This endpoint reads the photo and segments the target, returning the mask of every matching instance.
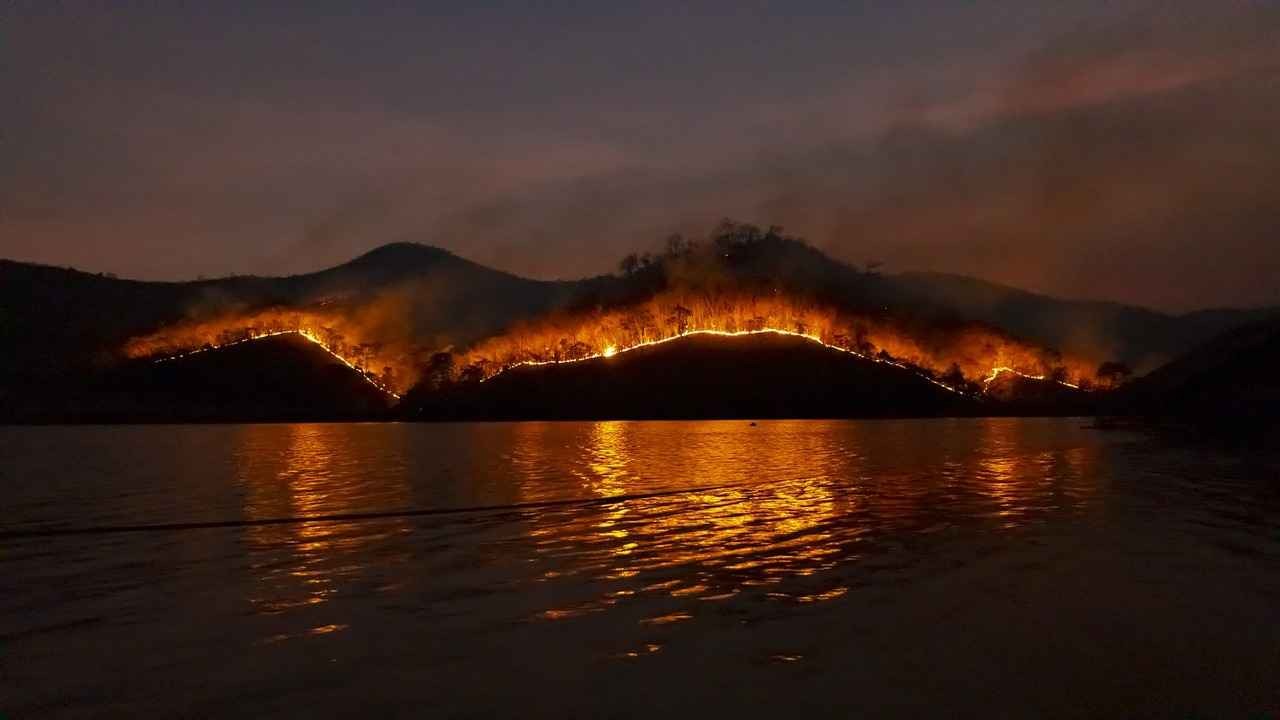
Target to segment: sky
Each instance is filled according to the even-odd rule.
[[[1280,302],[1280,3],[1243,0],[1095,0],[667,3],[473,2],[76,2],[9,0],[0,9],[0,256],[143,279],[303,272],[334,265],[390,241],[422,241],[519,275],[567,279],[607,272],[629,251],[656,248],[669,232],[703,235],[721,218],[779,226],[848,263],[883,262],[885,271],[957,272],[1060,297],[1111,300],[1176,311]]]

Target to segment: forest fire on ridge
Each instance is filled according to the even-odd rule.
[[[167,356],[156,359],[157,363],[172,361],[209,351],[221,349],[249,342],[288,335],[296,335],[318,346],[336,360],[358,373],[363,380],[380,391],[398,400],[402,396],[383,383],[370,373],[358,366],[351,360],[338,354],[325,344],[323,340],[311,330],[303,328],[295,330],[282,330],[253,335],[220,345],[209,345],[175,355]]]
[[[982,395],[999,376],[1009,373],[1028,379],[1055,382],[1074,389],[1100,388],[1091,372],[1096,365],[1021,341],[989,328],[969,325],[908,331],[894,321],[840,312],[817,304],[778,295],[757,296],[666,291],[625,307],[549,316],[486,339],[457,354],[445,352],[449,366],[443,371],[418,359],[431,355],[415,345],[369,339],[368,330],[332,308],[303,310],[277,308],[176,325],[128,341],[123,352],[130,358],[149,357],[164,361],[265,338],[296,334],[314,343],[383,392],[398,398],[426,375],[434,382],[482,382],[515,367],[552,365],[604,358],[694,335],[730,337],[771,334],[801,338],[863,359],[908,370],[940,387],[959,394]]]
[[[854,355],[865,360],[891,365],[902,369],[916,371],[911,366],[892,360],[862,355],[856,351],[826,343],[818,337],[775,328],[764,328],[756,330],[744,330],[731,332],[714,330],[688,330],[682,334],[645,342],[622,348],[610,345],[599,353],[581,357],[542,361],[528,360],[503,367],[499,372],[487,379],[517,367],[555,365],[605,358],[611,358],[623,353],[664,344],[684,338],[696,336],[743,337],[772,334],[800,338],[834,350]],[[927,374],[918,373],[924,379],[951,392],[960,393],[965,392],[960,388],[951,386]]]
[[[383,312],[376,316],[365,307],[324,303],[303,308],[277,307],[182,323],[127,342],[125,353],[130,357],[172,356],[292,331],[318,344],[380,388],[398,396],[421,384],[426,390],[484,382],[512,368],[567,363],[603,358],[693,335],[733,337],[767,333],[797,337],[867,360],[908,370],[950,391],[972,396],[1000,395],[1010,388],[997,380],[1007,376],[1050,383],[1077,390],[1112,389],[1129,373],[1122,364],[1067,355],[989,326],[876,296],[879,275],[831,262],[800,240],[782,235],[779,228],[762,229],[725,221],[703,244],[672,235],[662,256],[627,256],[620,265],[621,273],[588,282],[557,310],[496,326],[455,348],[447,333],[428,338],[394,320],[412,314],[415,306],[383,302]]]
[[[1030,379],[1052,381],[1074,389],[1093,389],[1096,364],[1079,358],[1070,358],[984,327],[968,325],[907,331],[896,322],[843,312],[779,295],[754,296],[667,291],[628,307],[557,317],[518,327],[505,334],[485,340],[460,356],[458,366],[463,379],[484,381],[514,367],[558,364],[607,357],[691,335],[743,336],[768,333],[798,337],[868,360],[908,369],[951,391],[979,394],[998,377],[1006,372]]]
[[[398,353],[389,351],[384,343],[350,341],[349,337],[363,339],[358,336],[345,334],[334,326],[340,324],[341,318],[333,314],[273,309],[246,315],[233,315],[206,322],[193,322],[167,327],[153,334],[131,339],[124,348],[124,354],[131,358],[155,358],[155,362],[166,362],[201,353],[273,337],[296,335],[318,346],[335,359],[355,371],[369,384],[397,400],[416,378],[405,358]],[[381,372],[374,371],[381,364]]]

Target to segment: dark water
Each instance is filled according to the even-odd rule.
[[[426,425],[313,425],[0,428],[4,539],[0,541],[0,717],[309,716],[640,716],[663,712],[687,715],[1263,716],[1280,711],[1280,464],[1275,455],[1185,447],[1139,433],[1098,432],[1070,419],[867,422],[625,422]],[[44,530],[216,522],[227,525],[49,536]]]

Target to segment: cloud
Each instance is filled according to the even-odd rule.
[[[1226,304],[1280,303],[1280,290],[1264,274],[1280,271],[1280,243],[1271,230],[1280,202],[1280,46],[1280,12],[1265,5],[1170,2],[1122,21],[1098,18],[1018,56],[944,47],[926,53],[927,28],[909,45],[921,58],[874,64],[891,50],[885,41],[845,56],[825,47],[816,56],[833,62],[796,76],[784,43],[815,42],[799,24],[775,48],[751,46],[742,67],[720,50],[705,69],[691,64],[703,39],[692,35],[654,64],[681,77],[665,85],[649,77],[607,85],[608,69],[591,67],[588,53],[540,46],[551,57],[531,70],[490,60],[476,71],[510,102],[470,105],[461,68],[416,57],[388,70],[402,96],[388,96],[382,76],[361,71],[329,79],[344,64],[323,46],[303,47],[253,93],[236,85],[203,87],[175,39],[162,44],[182,71],[165,72],[152,51],[134,53],[116,75],[86,73],[93,58],[69,56],[42,66],[53,82],[30,84],[16,110],[29,136],[0,145],[0,255],[158,279],[234,272],[298,272],[334,264],[385,242],[407,239],[436,244],[510,271],[544,277],[573,277],[609,271],[619,257],[677,230],[700,233],[722,217],[784,226],[848,261],[885,260],[890,269],[954,271],[1066,296],[1116,299],[1177,309]],[[276,36],[255,29],[244,58],[219,56],[242,81]],[[534,81],[565,72],[575,80],[540,104]],[[405,78],[419,70],[435,83],[420,99]],[[18,43],[35,53],[43,41],[32,31]],[[226,52],[207,38],[190,53]],[[96,36],[84,38],[89,53],[106,53]],[[749,82],[740,68],[760,70],[760,83]],[[380,90],[367,96],[351,89],[365,83]],[[457,103],[430,105],[453,92]]]
[[[670,230],[699,230],[723,215],[786,226],[848,261],[886,260],[891,268],[960,272],[1065,296],[1118,300],[1179,310],[1215,305],[1280,303],[1280,288],[1264,278],[1280,270],[1280,240],[1273,229],[1280,202],[1280,141],[1273,130],[1280,120],[1280,50],[1267,40],[1280,34],[1277,12],[1255,12],[1207,24],[1186,17],[1172,27],[1151,27],[1146,23],[1071,34],[1004,71],[1002,84],[977,83],[966,96],[889,106],[878,128],[873,113],[861,112],[852,127],[779,142],[724,165],[690,174],[664,170],[636,170],[537,187],[450,217],[453,235],[475,234],[504,245],[499,259],[509,266],[551,275],[556,267],[571,274],[602,268],[647,236],[651,243]],[[802,105],[799,117],[839,115],[849,98],[838,96]],[[569,260],[544,248],[572,246]]]

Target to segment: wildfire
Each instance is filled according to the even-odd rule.
[[[439,354],[448,358],[436,380],[484,381],[513,368],[578,362],[609,357],[695,335],[734,337],[769,334],[799,338],[861,359],[909,371],[950,392],[976,396],[985,394],[996,379],[1006,373],[1077,389],[1091,389],[1096,365],[1033,345],[984,326],[910,321],[845,312],[784,294],[748,295],[718,288],[695,291],[664,291],[636,304],[550,315],[479,342],[455,356],[417,345],[410,334],[359,315],[359,311],[334,307],[273,308],[181,323],[129,341],[123,350],[128,357],[158,358],[158,363],[269,337],[296,334],[317,345],[380,390],[397,399],[421,378]]]
[[[631,350],[658,345],[691,335],[737,337],[761,334],[774,334],[800,338],[869,361],[908,370],[951,392],[980,395],[998,375],[1008,372],[1032,379],[1056,382],[1077,389],[1096,366],[1078,358],[1068,358],[985,327],[972,325],[928,326],[918,322],[913,326],[887,319],[848,314],[783,295],[745,296],[725,292],[667,292],[635,305],[544,319],[482,342],[460,357],[463,370],[482,382],[515,367],[549,365],[612,357]]]
[[[370,373],[355,363],[352,359],[342,356],[324,342],[316,331],[305,328],[278,330],[252,333],[245,337],[220,344],[207,344],[198,348],[158,358],[153,362],[160,363],[172,361],[202,353],[269,338],[290,335],[296,335],[309,341],[321,348],[333,358],[358,373],[361,378],[373,387],[397,400],[401,398],[400,394],[380,381]]]
[[[643,348],[657,346],[687,337],[696,336],[743,337],[757,335],[778,335],[800,338],[834,350],[874,362],[889,365],[914,372],[924,379],[953,393],[965,394],[962,389],[949,385],[922,373],[904,363],[876,357],[864,355],[856,351],[827,343],[817,336],[773,328],[764,328],[756,330],[731,331],[709,330],[690,330],[680,335],[640,343],[619,349],[615,346],[609,346],[600,352],[580,357],[542,361],[528,360],[522,361],[503,367],[485,379],[491,379],[504,372],[518,367],[529,366],[540,366],[566,364],[611,357]]]
[[[994,381],[1002,374],[1009,373],[1027,379],[1043,381],[1052,379],[1044,375],[1034,375],[1022,372],[1010,367],[1001,366],[993,368],[988,376],[982,379],[984,387],[989,385]],[[1081,389],[1081,386],[1061,379],[1053,379],[1053,381],[1061,385],[1074,389]]]

